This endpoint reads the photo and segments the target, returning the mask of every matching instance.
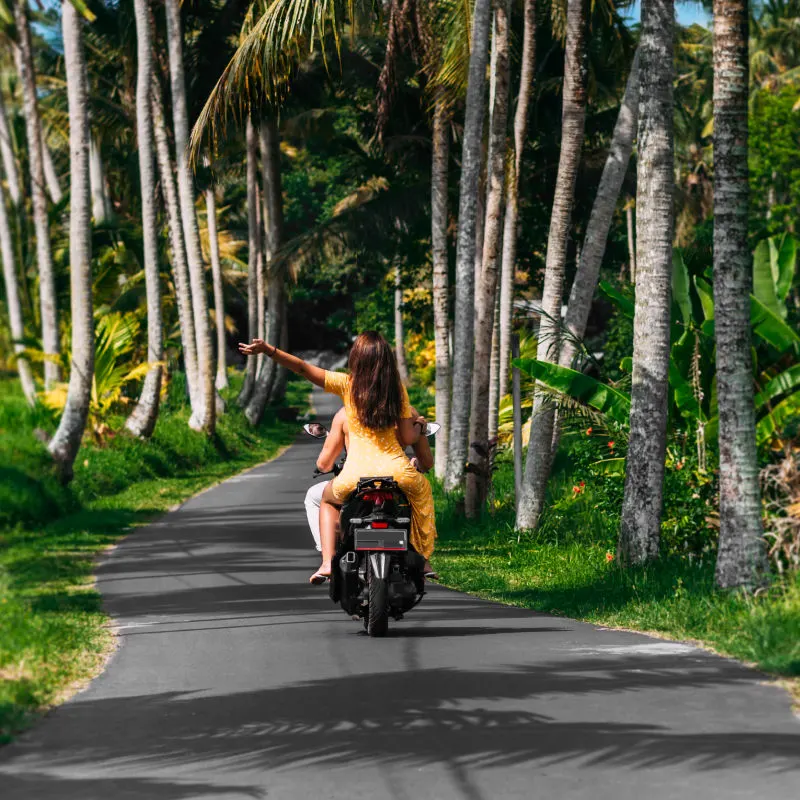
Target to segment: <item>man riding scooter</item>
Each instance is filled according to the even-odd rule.
[[[342,451],[348,449],[348,433],[345,409],[341,408],[334,417],[330,430],[325,437],[323,447],[316,461],[317,470],[324,474],[333,471],[338,457]],[[319,512],[323,493],[327,482],[322,481],[312,485],[307,491],[304,502],[309,526],[314,540],[317,551],[321,551]],[[421,473],[425,473],[431,469],[435,462],[426,436],[421,436],[413,447],[414,456],[410,459],[413,466]],[[317,438],[324,436],[324,427],[315,422],[306,426],[307,432]],[[412,407],[411,412],[415,423],[425,430],[426,420]],[[426,570],[426,577],[436,579],[437,575],[431,570]]]

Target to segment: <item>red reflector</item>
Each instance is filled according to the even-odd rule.
[[[366,502],[372,502],[380,506],[384,501],[391,501],[393,497],[392,491],[379,491],[381,490],[365,493],[361,498]]]
[[[371,524],[371,528],[376,529],[384,529],[388,528],[388,523],[386,522],[372,522]]]

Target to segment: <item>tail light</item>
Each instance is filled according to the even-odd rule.
[[[382,521],[376,521],[371,523],[370,527],[373,529],[388,529],[388,522]]]
[[[393,500],[393,494],[391,491],[383,490],[378,490],[365,493],[362,497],[362,500],[366,502],[371,502],[377,506],[381,506],[385,502]]]

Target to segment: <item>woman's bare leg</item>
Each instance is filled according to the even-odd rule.
[[[336,548],[336,529],[339,513],[339,506],[336,502],[329,482],[323,493],[319,516],[322,553],[322,562],[320,567],[312,578],[319,576],[331,576],[331,564]]]

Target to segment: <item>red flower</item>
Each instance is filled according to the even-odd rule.
[[[580,494],[582,490],[580,486],[573,486],[573,491],[575,495]]]
[[[611,551],[607,551],[606,556],[606,561],[609,563],[613,561],[614,559],[614,555]]]
[[[612,440],[608,442],[608,447],[613,450],[615,445],[615,442]]]
[[[585,482],[581,481],[579,484],[582,490],[585,486]]]
[[[589,436],[591,436],[593,432],[593,428],[591,427],[589,427],[586,431],[586,435]]]

